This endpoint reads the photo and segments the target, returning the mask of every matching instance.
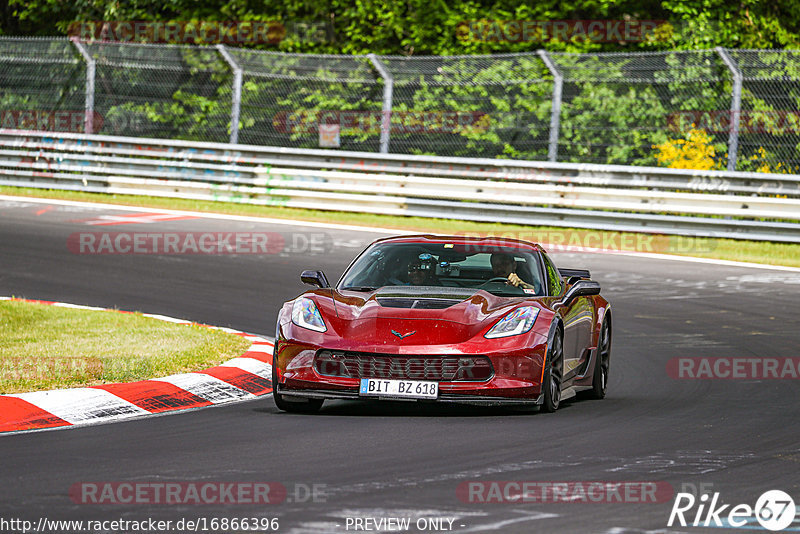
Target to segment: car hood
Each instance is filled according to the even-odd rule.
[[[379,344],[395,344],[401,341],[405,345],[423,345],[461,343],[474,337],[512,309],[523,303],[536,305],[533,299],[522,297],[499,297],[485,291],[461,288],[397,286],[385,287],[368,294],[360,294],[350,291],[332,293],[336,317],[335,329],[340,336],[355,341],[366,341]]]

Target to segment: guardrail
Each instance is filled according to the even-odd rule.
[[[0,129],[0,185],[224,201],[303,208],[554,226],[792,242],[800,242],[800,175],[688,170],[623,166],[420,156],[284,148]]]

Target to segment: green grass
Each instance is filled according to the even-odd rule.
[[[0,301],[0,390],[2,394],[133,381],[204,369],[241,355],[249,345],[249,341],[239,336],[197,325],[184,325],[166,322],[136,314],[74,309],[17,301]]]
[[[601,248],[682,255],[725,260],[800,267],[800,244],[709,238],[685,238],[670,236],[550,227],[536,227],[510,224],[473,222],[451,219],[438,219],[288,208],[212,201],[203,201],[124,195],[115,195],[0,186],[0,194],[97,202],[130,206],[149,207],[277,218],[417,231],[424,233],[453,234],[505,235],[526,240],[549,243],[555,241],[590,246],[600,244]],[[612,243],[604,247],[601,243]]]

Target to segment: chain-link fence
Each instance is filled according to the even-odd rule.
[[[0,38],[0,127],[11,129],[32,129],[83,132],[84,122],[86,75],[86,65],[71,42],[65,38],[52,39]]]
[[[494,157],[499,156],[546,160],[553,81],[541,59],[535,54],[505,54],[490,56],[413,57],[388,56],[379,58],[393,78],[394,86],[391,108],[390,151],[399,153]]]
[[[339,125],[339,143],[331,141],[322,145],[335,146],[349,150],[378,151],[379,133],[367,127],[358,129],[359,119],[381,113],[382,82],[377,76],[368,58],[355,56],[305,55],[227,48],[235,62],[242,70],[242,82],[239,142],[251,144],[307,148],[320,146],[320,127]]]
[[[101,123],[93,128],[94,133],[113,135],[190,139],[204,141],[225,141],[229,134],[232,74],[223,58],[212,48],[177,45],[156,46],[141,44],[98,43],[86,43],[85,47],[96,66],[94,110]]]
[[[643,53],[552,54],[555,65],[565,78],[559,140],[559,157],[562,161],[642,165],[654,164],[654,145],[663,143],[672,137],[679,137],[695,123],[700,123],[708,112],[729,110],[731,93],[730,76],[718,54],[712,50],[687,52]],[[710,131],[716,145],[724,152],[728,137],[728,131]]]
[[[737,169],[756,171],[767,169],[796,173],[800,172],[800,50],[730,50],[730,55],[741,72],[742,82],[739,128],[739,147]]]
[[[720,168],[800,173],[800,52],[783,50],[710,50],[659,52],[576,54],[539,52],[478,56],[429,57],[304,55],[248,50],[238,48],[93,42],[0,37],[0,124],[6,129],[32,129],[310,148],[318,147],[414,154],[645,165],[658,165],[666,147],[686,147],[693,128],[707,133],[705,144],[693,147]]]

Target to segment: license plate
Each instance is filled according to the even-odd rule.
[[[385,379],[363,378],[360,382],[360,387],[359,394],[362,396],[371,396],[428,399],[436,399],[438,395],[438,382],[422,381],[396,380]]]

